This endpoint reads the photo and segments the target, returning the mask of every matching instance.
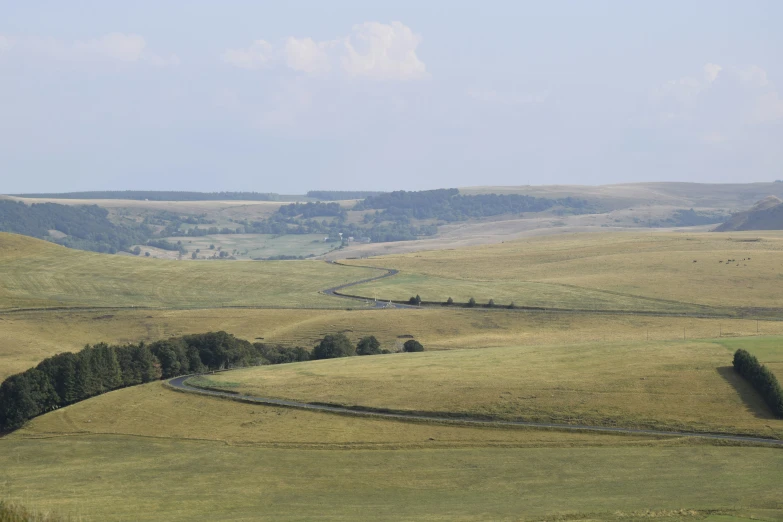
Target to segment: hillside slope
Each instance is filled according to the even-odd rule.
[[[727,221],[715,229],[716,232],[758,230],[783,230],[783,201],[775,196],[769,196],[759,201],[747,211],[735,214]]]
[[[339,266],[317,261],[276,261],[254,262],[210,261],[195,263],[100,254],[64,248],[48,242],[14,234],[0,233],[0,309],[52,307],[112,307],[185,308],[215,308],[231,306],[270,307],[340,307],[346,305],[341,300],[319,293],[325,288],[378,275],[378,270]]]

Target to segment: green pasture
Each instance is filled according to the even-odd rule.
[[[296,235],[242,234],[217,234],[190,238],[176,237],[167,238],[172,242],[182,241],[183,245],[188,251],[188,257],[199,248],[200,252],[196,255],[200,258],[207,258],[215,254],[219,255],[218,247],[239,259],[251,259],[266,258],[283,255],[292,256],[318,256],[328,252],[340,245],[336,243],[327,243],[323,241],[324,236],[319,234]],[[210,245],[214,245],[214,249],[210,249]]]

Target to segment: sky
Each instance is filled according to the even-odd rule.
[[[646,181],[741,182],[783,180],[783,1],[507,1],[238,1],[174,1],[0,0],[0,193],[130,190],[253,191],[300,194],[308,190],[409,190],[484,185],[604,184]]]

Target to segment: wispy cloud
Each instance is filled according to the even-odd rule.
[[[362,77],[380,80],[411,80],[426,77],[426,65],[418,58],[417,49],[422,39],[401,22],[384,23],[368,22],[353,26],[351,34],[330,40],[318,41],[308,37],[304,38],[289,37],[280,45],[273,45],[265,40],[256,40],[247,47],[226,50],[222,55],[223,61],[235,67],[253,70],[279,64],[297,72],[313,75],[336,71],[352,77]]]
[[[12,42],[8,37],[0,36],[0,51],[4,49],[29,57],[66,62],[105,62],[144,63],[158,67],[170,66],[179,64],[179,59],[175,54],[164,55],[151,51],[148,47],[145,39],[142,35],[113,32],[92,39],[67,41],[50,38],[21,38]]]

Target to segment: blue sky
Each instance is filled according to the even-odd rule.
[[[764,181],[783,178],[783,43],[781,2],[601,2],[291,1],[287,2],[193,1],[0,1],[0,193],[114,189],[245,190],[299,193],[312,189],[421,189],[451,186],[544,184],[592,184],[666,180],[717,182]]]

